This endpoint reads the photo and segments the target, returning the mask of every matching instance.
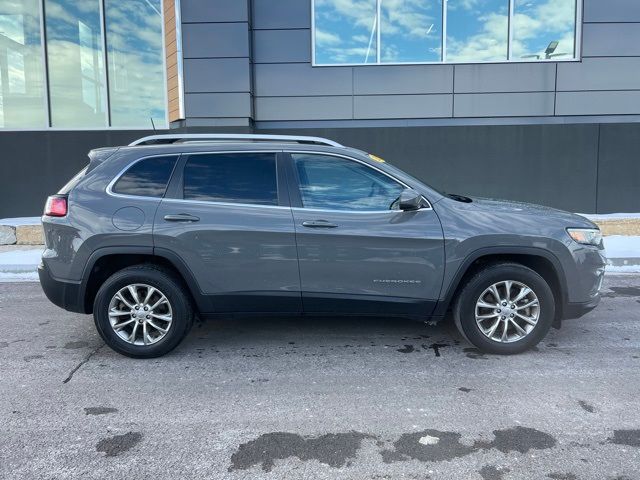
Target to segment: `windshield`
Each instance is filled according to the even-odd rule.
[[[386,167],[389,172],[395,175],[408,177],[412,180],[418,183],[425,185],[434,191],[444,196],[448,196],[448,194],[437,188],[435,188],[431,185],[422,180],[417,179],[417,178],[387,162],[387,161],[376,155],[369,153],[366,155],[371,159],[379,163],[384,163]]]

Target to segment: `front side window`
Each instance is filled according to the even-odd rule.
[[[162,198],[164,195],[173,169],[178,157],[179,156],[175,156],[152,157],[140,160],[131,166],[118,180],[115,184],[112,189],[114,193],[129,195]]]
[[[576,20],[580,15],[580,0],[315,0],[313,12],[314,65],[325,65],[423,63],[458,63],[563,60],[577,59]]]
[[[358,162],[338,157],[314,154],[292,154],[299,181],[299,188],[304,208],[359,211],[378,211],[389,210],[404,188],[401,184],[382,173],[368,166]]]
[[[222,153],[220,154],[203,154],[193,155],[189,157],[184,168],[184,199],[191,200],[231,203],[266,205],[278,205],[277,186],[276,162],[275,153]]]

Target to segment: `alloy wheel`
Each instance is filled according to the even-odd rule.
[[[535,329],[540,315],[540,304],[537,296],[531,288],[523,283],[512,280],[506,280],[493,284],[484,290],[477,300],[475,308],[475,317],[478,328],[490,340],[502,343],[510,343],[523,339]]]
[[[173,311],[170,303],[166,296],[158,289],[152,286],[144,284],[130,284],[120,289],[112,298],[109,304],[108,311],[109,321],[113,330],[122,340],[134,345],[150,345],[156,343],[166,336],[172,324],[173,318]]]

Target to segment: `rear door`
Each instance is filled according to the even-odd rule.
[[[256,151],[252,152],[220,152],[183,154],[166,196],[162,201],[156,214],[154,228],[154,244],[157,251],[165,250],[177,254],[192,272],[202,294],[208,296],[216,312],[300,312],[301,308],[298,267],[293,220],[283,174],[278,166],[280,154],[274,151]]]
[[[431,313],[439,295],[443,275],[444,247],[441,225],[434,211],[425,202],[425,208],[415,211],[400,211],[393,205],[406,185],[366,163],[352,158],[324,153],[290,152],[288,174],[294,186],[290,193],[295,223],[304,311],[317,313],[402,314],[426,316]]]

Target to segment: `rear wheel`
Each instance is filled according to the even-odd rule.
[[[513,354],[522,352],[534,346],[544,338],[552,324],[555,313],[555,303],[553,294],[547,282],[536,272],[520,264],[508,263],[500,263],[484,268],[468,280],[463,286],[454,305],[453,312],[457,327],[468,340],[482,351],[499,354]]]
[[[114,350],[125,355],[138,358],[149,358],[161,356],[175,348],[189,331],[193,322],[193,312],[189,297],[182,284],[171,272],[151,265],[140,265],[126,268],[112,275],[100,288],[94,301],[94,320],[99,333],[106,343]]]

